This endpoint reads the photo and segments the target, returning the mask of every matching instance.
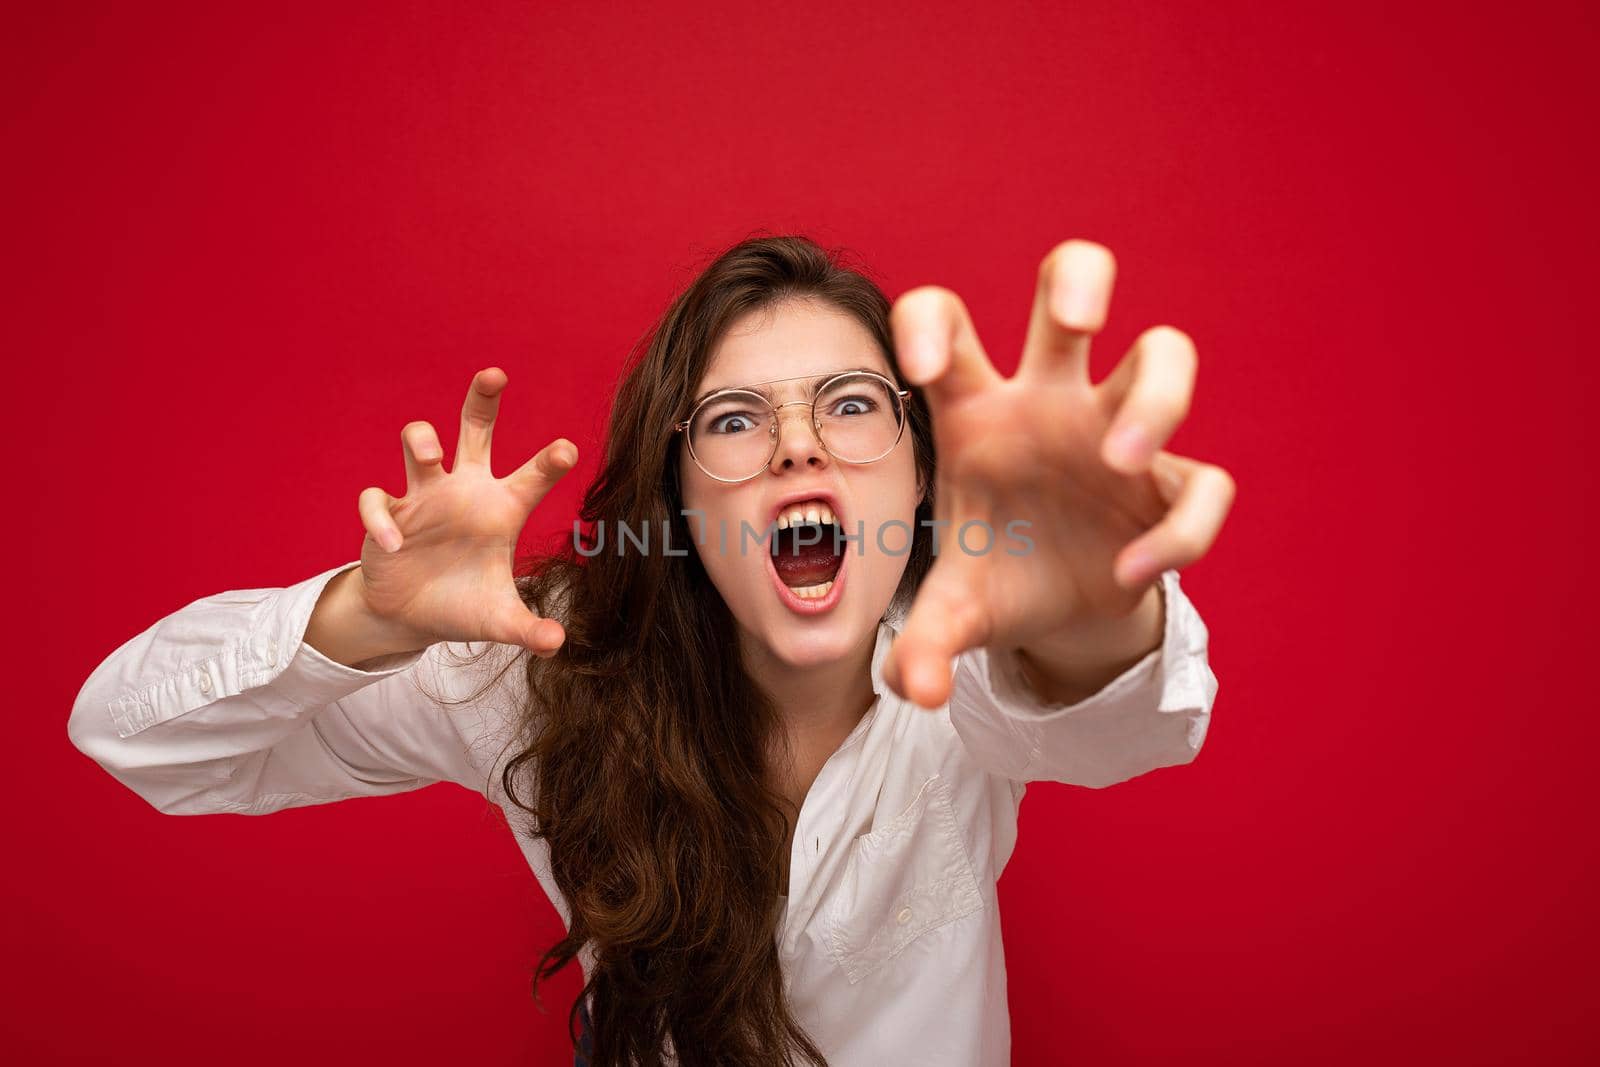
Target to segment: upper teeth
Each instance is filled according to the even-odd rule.
[[[778,514],[776,521],[777,529],[786,529],[796,525],[813,524],[837,524],[834,514],[827,503],[819,501],[811,501],[789,506]]]

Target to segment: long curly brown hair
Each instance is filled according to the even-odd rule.
[[[522,655],[530,696],[501,779],[507,798],[530,817],[520,832],[547,842],[554,879],[571,907],[567,934],[540,957],[532,992],[592,944],[594,966],[567,1020],[571,1033],[582,999],[593,1000],[593,1067],[678,1064],[826,1065],[826,1058],[788,1010],[776,936],[782,853],[789,829],[789,807],[770,785],[771,753],[784,745],[777,711],[742,667],[734,619],[695,553],[596,551],[595,529],[669,530],[673,546],[691,545],[678,478],[679,435],[674,432],[722,334],[740,316],[796,297],[824,303],[855,316],[877,340],[897,378],[887,298],[861,267],[803,236],[751,236],[718,255],[674,300],[632,351],[611,407],[603,466],[582,499],[577,537],[556,551],[517,560],[520,594],[533,610],[562,620],[567,640],[551,660]],[[935,458],[931,421],[916,389],[906,415],[925,498],[917,510],[912,547],[890,610],[904,609],[933,561],[929,526]]]

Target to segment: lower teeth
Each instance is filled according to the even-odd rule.
[[[791,587],[791,591],[798,597],[802,599],[819,599],[827,595],[834,583],[832,579],[821,584],[802,587]]]

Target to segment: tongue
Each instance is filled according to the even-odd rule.
[[[772,560],[781,581],[793,588],[822,584],[835,576],[842,562],[842,557],[833,551],[831,531],[827,532],[819,543],[796,546],[796,539],[787,531],[781,531]]]

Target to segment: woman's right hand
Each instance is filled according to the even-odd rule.
[[[566,636],[560,622],[535,614],[519,597],[513,573],[516,545],[528,517],[548,491],[577,461],[576,445],[559,437],[503,479],[493,476],[489,462],[492,432],[507,374],[493,366],[474,375],[463,408],[456,454],[450,472],[443,469],[443,450],[434,428],[426,421],[409,422],[401,431],[408,488],[398,500],[376,485],[363,490],[357,503],[366,533],[361,552],[360,579],[355,584],[369,612],[393,633],[408,635],[417,648],[441,641],[489,641],[518,645],[545,657],[553,655]]]

